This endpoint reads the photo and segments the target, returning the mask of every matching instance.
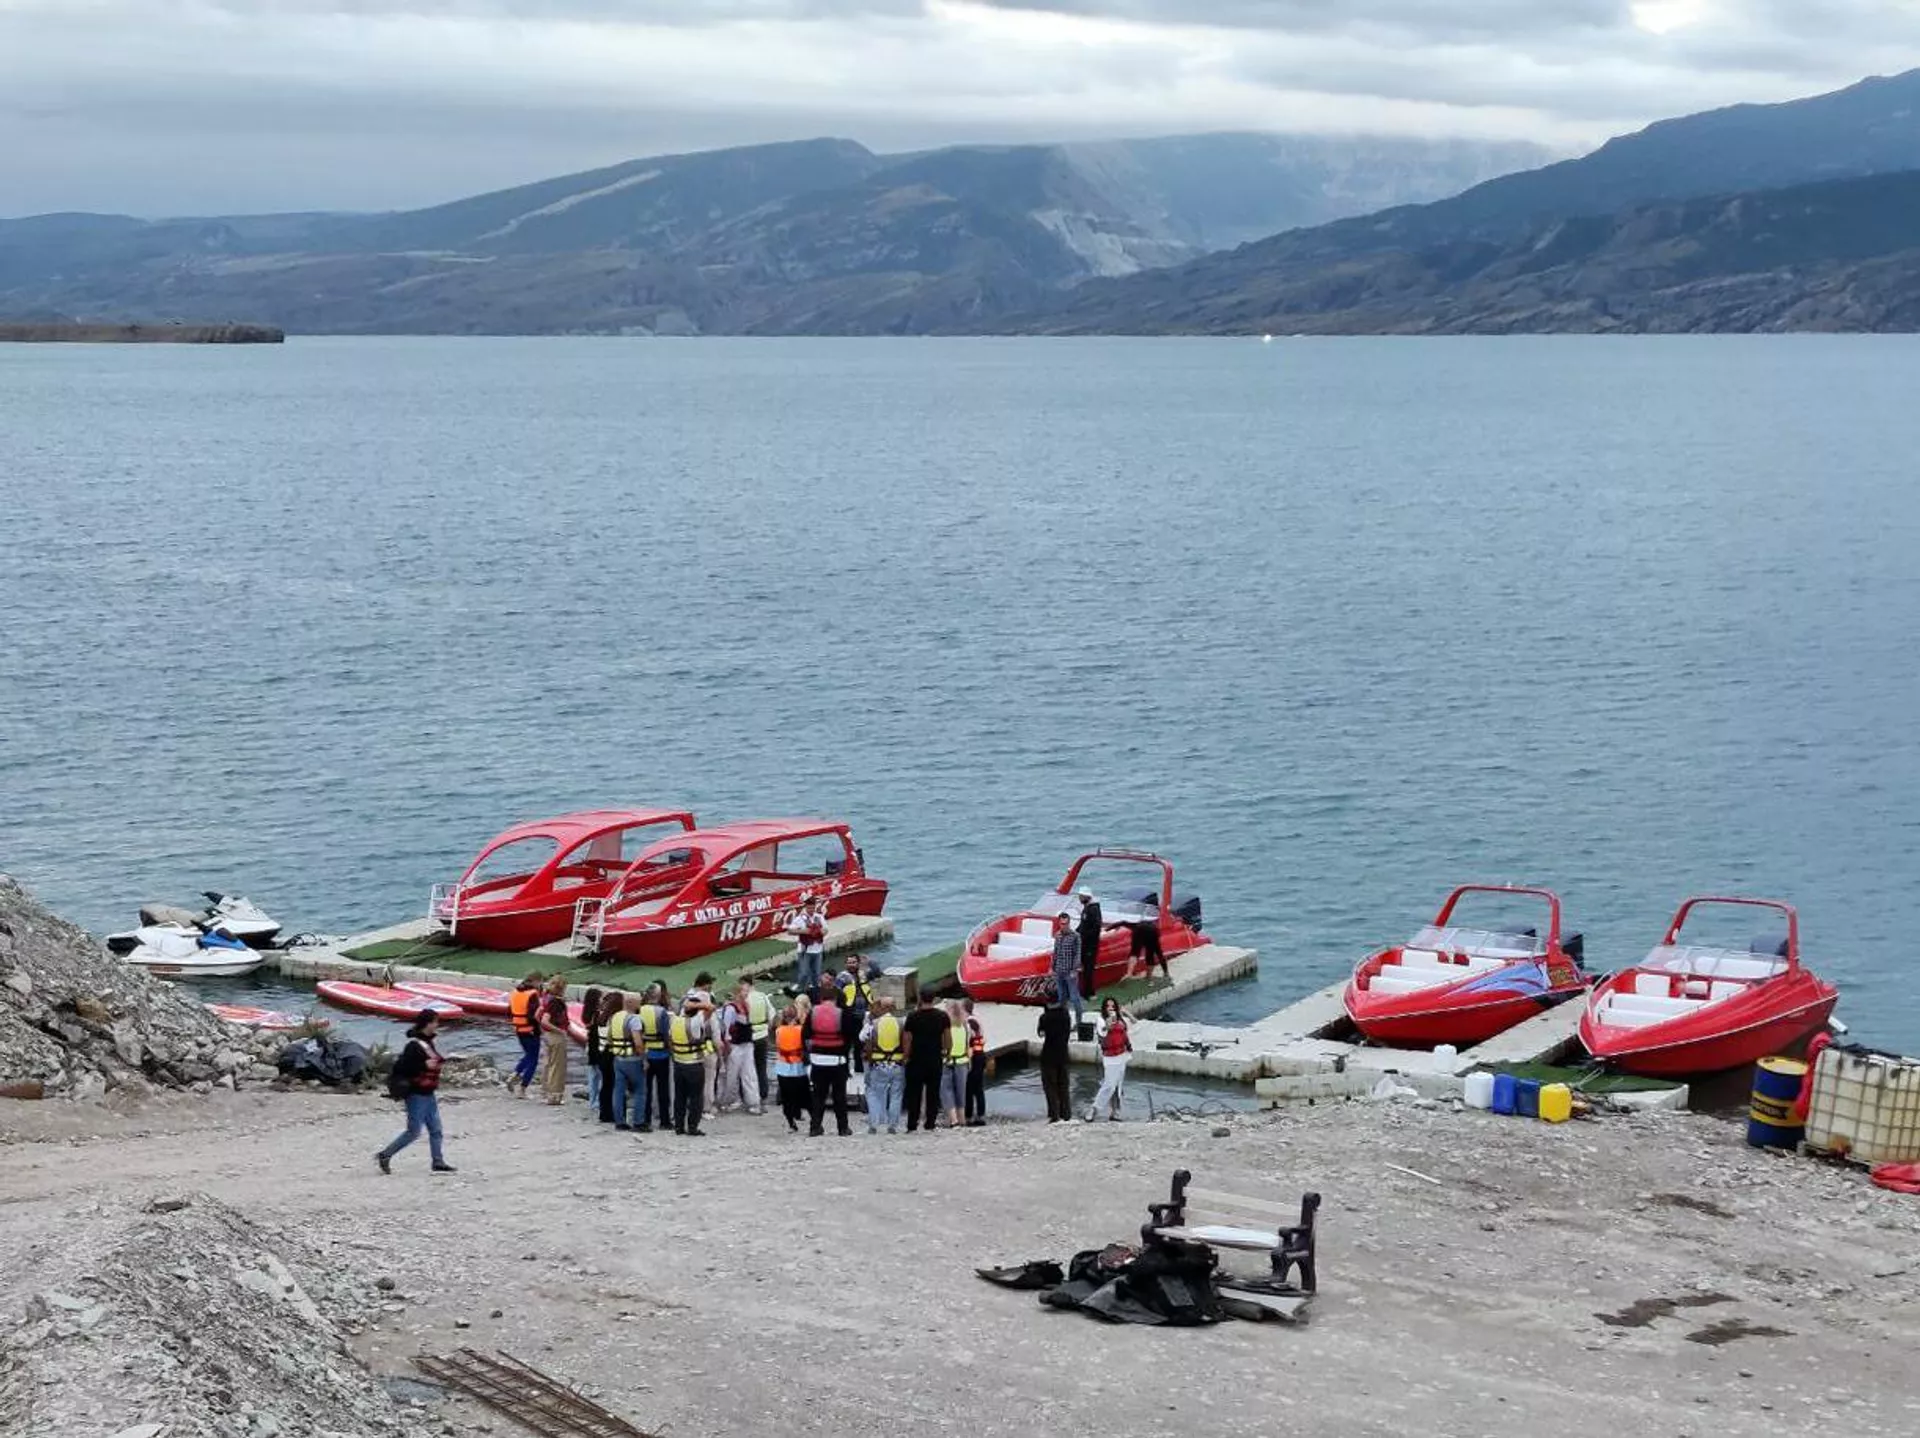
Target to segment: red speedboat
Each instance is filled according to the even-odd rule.
[[[581,903],[574,926],[574,947],[610,961],[650,965],[673,965],[752,940],[778,936],[803,901],[825,897],[828,916],[881,914],[888,894],[887,882],[869,876],[845,822],[808,819],[770,819],[747,821],[671,835],[652,844],[628,867],[604,899]]]
[[[1801,965],[1796,910],[1774,900],[1694,896],[1681,905],[1661,942],[1638,964],[1611,976],[1594,989],[1580,1024],[1579,1037],[1593,1057],[1629,1072],[1652,1076],[1702,1074],[1742,1067],[1768,1056],[1791,1051],[1827,1022],[1837,1001],[1837,990]],[[1703,906],[1742,906],[1774,911],[1785,918],[1785,936],[1754,940],[1746,950],[1682,943],[1682,929],[1692,911]]]
[[[683,833],[695,827],[692,813],[666,810],[594,810],[518,825],[493,838],[455,884],[435,886],[429,916],[459,942],[477,948],[522,951],[565,940],[573,930],[577,905],[583,900],[604,900],[636,858],[664,830]]]
[[[1484,1040],[1547,1008],[1586,991],[1590,979],[1579,969],[1580,936],[1562,938],[1560,901],[1555,893],[1542,889],[1466,884],[1452,891],[1433,921],[1404,943],[1372,954],[1357,966],[1343,996],[1347,1013],[1365,1037],[1375,1043],[1408,1047],[1467,1046]],[[1533,896],[1547,908],[1547,933],[1543,939],[1533,927],[1518,932],[1455,925],[1455,907],[1467,893]]]
[[[1054,917],[1062,912],[1077,914],[1077,891],[1096,882],[1088,866],[1099,867],[1098,881],[1108,892],[1095,892],[1106,927],[1094,964],[1095,993],[1129,977],[1133,941],[1127,925],[1157,921],[1162,950],[1169,958],[1211,942],[1201,930],[1202,912],[1198,897],[1175,897],[1172,862],[1150,852],[1104,848],[1080,856],[1055,888],[1043,894],[1032,908],[994,918],[976,927],[966,940],[958,969],[958,979],[970,997],[980,1002],[1044,1004],[1052,990],[1051,972]],[[1146,886],[1111,883],[1129,866],[1136,875],[1149,870],[1154,881]]]

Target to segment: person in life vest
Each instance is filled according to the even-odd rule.
[[[866,1104],[869,1134],[875,1134],[882,1123],[890,1134],[897,1134],[901,1111],[904,1080],[905,1028],[895,1011],[892,997],[881,996],[873,1001],[871,1014],[860,1033],[860,1047],[864,1055],[866,1080]]]
[[[941,1104],[946,1112],[950,1129],[964,1126],[965,1087],[970,1061],[969,1039],[964,1011],[958,1001],[949,1001],[945,1006],[949,1024],[947,1042],[941,1077]]]
[[[569,1037],[565,978],[556,974],[546,985],[540,1007],[538,1020],[541,1036],[541,1062],[540,1075],[544,1095],[549,1106],[559,1106],[564,1102],[567,1082]]]
[[[1104,1107],[1111,1121],[1119,1122],[1126,1068],[1132,1049],[1128,1018],[1115,999],[1109,998],[1103,1002],[1096,1037],[1102,1061],[1103,1079],[1092,1105],[1084,1120],[1092,1123]]]
[[[449,1173],[456,1171],[444,1158],[442,1129],[437,1102],[437,1089],[442,1061],[436,1045],[438,1016],[430,1010],[422,1010],[406,1033],[408,1041],[395,1062],[389,1081],[389,1092],[404,1099],[407,1128],[375,1156],[380,1173],[390,1174],[390,1160],[425,1132],[429,1140],[432,1172]]]
[[[716,1112],[725,1112],[736,1105],[755,1117],[763,1112],[758,1081],[753,1062],[752,1028],[743,991],[737,986],[734,994],[721,1008],[716,1028],[721,1046]]]
[[[848,1009],[856,1033],[864,1032],[872,1009],[874,996],[863,956],[856,954],[849,957],[845,969],[837,976],[843,1002]],[[865,1060],[863,1045],[855,1044],[852,1056],[853,1070],[856,1074],[864,1072]]]
[[[509,1016],[513,1031],[521,1047],[521,1056],[507,1082],[508,1091],[523,1098],[538,1070],[541,1046],[538,1012],[545,975],[536,971],[528,975],[519,982],[509,999]]]
[[[664,983],[655,980],[646,991],[638,1015],[641,1051],[646,1063],[638,1133],[650,1132],[656,1123],[663,1129],[670,1124],[673,1110],[671,1088],[672,1064],[667,1039],[672,1016]]]
[[[802,992],[813,994],[821,980],[826,932],[826,901],[824,897],[816,897],[803,903],[787,923],[786,932],[795,938],[797,946],[795,985]]]
[[[759,1104],[763,1109],[770,1093],[768,1076],[769,1042],[775,1016],[773,1003],[767,995],[758,991],[751,977],[742,977],[737,984],[736,1000],[745,1010],[750,1027],[751,1049],[759,1096]]]
[[[847,1113],[847,1076],[850,1051],[856,1036],[849,1013],[837,990],[831,990],[812,1006],[803,1025],[810,1066],[812,1086],[810,1136],[821,1136],[824,1131],[824,1116],[831,1101],[839,1136],[851,1134]]]
[[[701,1053],[704,1083],[704,1110],[713,1111],[717,1106],[717,1088],[719,1068],[717,1021],[718,1008],[713,994],[714,976],[704,971],[697,975],[693,985],[684,996],[683,1004],[694,1004],[703,1018],[706,1036]]]
[[[706,1082],[702,1056],[708,1040],[706,1014],[690,997],[668,1025],[668,1045],[673,1067],[674,1089],[673,1121],[675,1133],[687,1136],[704,1136],[700,1125],[703,1114]]]
[[[781,1111],[791,1132],[798,1132],[799,1120],[807,1115],[810,1103],[808,1070],[802,1018],[796,1006],[790,1004],[784,1008],[772,1033],[775,1052],[774,1071]]]
[[[987,1068],[986,1048],[983,1027],[974,1014],[974,1000],[970,997],[961,1000],[968,1040],[969,1062],[965,1084],[965,1120],[968,1127],[984,1126],[986,1121],[985,1084]]]
[[[644,1122],[646,1111],[646,1061],[642,1048],[643,1036],[637,1019],[641,1003],[639,994],[625,994],[602,1035],[602,1047],[612,1058],[612,1108],[616,1131],[630,1131]]]

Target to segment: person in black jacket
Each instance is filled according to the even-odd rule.
[[[404,1100],[407,1129],[375,1156],[381,1173],[390,1174],[390,1159],[417,1139],[424,1129],[429,1139],[432,1172],[453,1173],[455,1168],[444,1160],[442,1128],[436,1098],[442,1059],[436,1047],[438,1016],[430,1010],[422,1010],[407,1032],[408,1042],[396,1060],[389,1081],[389,1093]]]
[[[1037,1030],[1042,1041],[1040,1069],[1049,1123],[1067,1121],[1072,1118],[1069,1069],[1069,1043],[1073,1020],[1065,1005],[1066,994],[1056,985],[1038,1019]]]
[[[1092,999],[1096,992],[1096,965],[1104,928],[1103,912],[1097,900],[1089,889],[1082,887],[1078,892],[1080,907],[1076,928],[1078,933],[1081,971],[1080,997],[1084,1001]]]

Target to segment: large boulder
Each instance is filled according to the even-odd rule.
[[[0,874],[0,1090],[88,1097],[116,1087],[184,1087],[246,1069],[272,1045],[214,1017],[196,997],[110,955],[100,941],[41,906],[15,881]]]

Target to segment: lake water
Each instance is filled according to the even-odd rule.
[[[1907,338],[1235,341],[309,340],[278,348],[0,347],[0,865],[89,926],[121,927],[141,900],[243,890],[298,929],[344,931],[407,916],[508,820],[589,805],[683,801],[706,818],[814,811],[851,819],[874,871],[892,880],[901,949],[932,949],[1054,881],[1075,852],[1105,842],[1171,854],[1219,938],[1261,950],[1261,978],[1190,1004],[1193,1016],[1251,1017],[1338,976],[1372,946],[1406,935],[1462,880],[1551,883],[1599,969],[1638,957],[1689,892],[1770,893],[1799,903],[1808,958],[1844,988],[1840,1012],[1866,1040],[1918,1049],[1919,832],[1920,342]]]

